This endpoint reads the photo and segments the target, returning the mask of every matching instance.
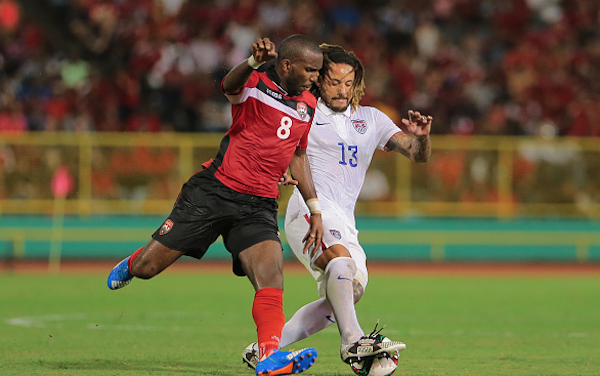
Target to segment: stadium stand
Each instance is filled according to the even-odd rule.
[[[369,2],[326,0],[289,1],[283,0],[203,0],[21,0],[1,0],[0,4],[1,132],[57,130],[71,131],[192,132],[222,132],[228,124],[227,104],[219,90],[220,79],[233,64],[249,54],[248,45],[256,36],[269,36],[276,42],[291,33],[304,33],[319,41],[340,44],[357,53],[367,67],[367,95],[363,103],[378,105],[396,119],[409,108],[418,108],[436,118],[435,133],[469,135],[600,136],[600,124],[591,120],[600,117],[600,70],[594,68],[600,64],[600,3],[591,1],[525,0],[492,1],[486,0],[438,0],[424,1],[378,0]]]

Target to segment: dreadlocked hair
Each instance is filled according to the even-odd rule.
[[[323,65],[319,73],[320,77],[325,77],[333,64],[346,64],[350,65],[355,73],[355,77],[353,86],[351,90],[349,103],[353,111],[355,110],[365,93],[366,86],[364,80],[364,68],[361,62],[352,51],[347,51],[341,46],[323,43],[319,46],[323,54]],[[320,96],[319,89],[316,85],[313,85],[310,92],[318,98]]]

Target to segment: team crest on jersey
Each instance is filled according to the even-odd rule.
[[[167,233],[172,229],[174,224],[173,223],[170,219],[166,219],[160,228],[159,233],[159,235],[163,235]]]
[[[367,125],[365,120],[352,120],[352,123],[354,128],[358,133],[363,134],[367,131]]]
[[[303,102],[298,102],[297,105],[297,111],[301,119],[304,120],[304,119],[308,114],[308,110],[307,105]]]
[[[337,239],[339,240],[341,239],[341,235],[340,231],[332,229],[329,230],[332,235],[333,236]]]

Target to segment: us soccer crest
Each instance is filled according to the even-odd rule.
[[[337,239],[339,240],[341,239],[341,235],[340,231],[332,229],[329,230],[332,235]]]
[[[174,224],[173,223],[170,219],[166,219],[160,228],[159,233],[159,235],[163,235],[167,233],[172,229]]]
[[[354,128],[358,133],[363,134],[367,131],[367,125],[365,121],[366,120],[352,120],[352,123]]]
[[[297,108],[296,108],[299,115],[302,120],[306,117],[308,113],[308,109],[306,104],[303,102],[298,102],[297,104]]]

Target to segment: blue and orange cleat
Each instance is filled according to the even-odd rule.
[[[256,375],[264,375],[271,376],[280,375],[299,374],[309,369],[314,363],[317,357],[317,351],[313,348],[306,348],[295,351],[288,351],[276,350],[269,356],[256,364]]]
[[[122,288],[130,283],[134,276],[130,272],[127,262],[131,256],[129,256],[114,267],[108,277],[107,284],[110,290],[114,290]]]

